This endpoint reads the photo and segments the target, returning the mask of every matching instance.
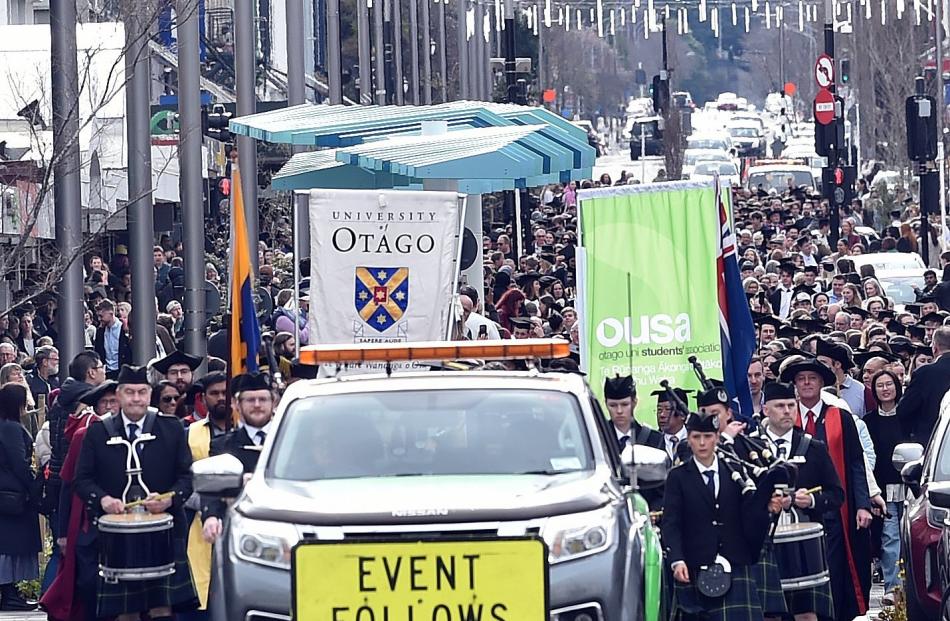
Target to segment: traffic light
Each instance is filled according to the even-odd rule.
[[[835,205],[839,207],[849,205],[854,197],[854,186],[857,176],[856,166],[835,166],[835,167],[823,169],[823,185],[832,189],[831,196]]]
[[[232,114],[221,104],[214,104],[206,115],[207,121],[207,128],[205,133],[210,137],[225,142],[231,142],[232,136],[228,128]]]
[[[654,110],[656,114],[660,115],[669,108],[670,95],[669,86],[669,80],[663,79],[659,74],[652,77],[651,92]]]
[[[905,106],[905,112],[907,135],[907,147],[909,160],[920,162],[934,160],[937,155],[936,101],[932,96],[914,95],[906,99]]]
[[[850,69],[851,67],[849,59],[842,59],[840,62],[840,80],[842,85],[848,85],[850,82]]]

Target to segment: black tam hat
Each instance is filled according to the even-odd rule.
[[[137,385],[150,385],[146,367],[140,366],[123,365],[120,370],[117,377],[117,386],[128,384]]]
[[[713,385],[710,389],[698,392],[696,396],[697,407],[701,408],[714,405],[723,405],[729,407],[730,401],[728,394],[720,380],[710,380]]]
[[[606,378],[604,385],[604,395],[605,399],[622,399],[636,396],[636,388],[632,376],[620,376],[618,375],[613,378]]]
[[[765,402],[781,399],[783,400],[796,398],[795,390],[793,385],[789,383],[775,382],[769,382],[763,386],[763,394]]]
[[[81,403],[95,407],[98,404],[99,400],[108,394],[116,392],[117,382],[111,380],[107,380],[94,388],[83,393],[79,400]]]
[[[709,414],[702,412],[692,412],[687,419],[685,424],[687,431],[692,432],[710,433],[719,431],[719,416],[715,414]]]
[[[202,361],[200,357],[190,355],[180,350],[177,350],[153,363],[152,368],[166,376],[171,366],[177,364],[182,364],[187,365],[193,372],[199,367]]]
[[[271,388],[269,375],[261,373],[239,375],[240,381],[237,381],[237,377],[232,383],[237,385],[233,389],[235,393],[248,391],[265,390],[270,390]]]

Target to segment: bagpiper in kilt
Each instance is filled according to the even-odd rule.
[[[764,456],[756,456],[756,448],[749,436],[754,436],[759,430],[755,428],[749,429],[747,425],[736,424],[731,408],[731,401],[719,380],[712,379],[703,382],[709,387],[697,394],[697,405],[701,412],[719,415],[720,446],[735,453],[739,457],[753,463],[762,460]],[[766,618],[779,618],[787,616],[788,611],[784,592],[782,588],[780,572],[775,557],[771,540],[766,538],[757,562],[751,567],[750,574],[756,586],[762,611]],[[773,524],[781,509],[777,499],[769,505]]]
[[[765,427],[761,437],[768,441],[779,457],[788,457],[796,466],[796,478],[793,492],[786,496],[783,505],[787,511],[794,511],[801,521],[821,522],[823,514],[840,506],[844,497],[844,492],[825,444],[796,427],[794,422],[798,415],[794,386],[773,381],[763,388],[765,402],[763,408]],[[834,605],[830,582],[821,585],[787,591],[785,595],[789,612],[800,617],[825,620],[835,619]]]
[[[127,513],[126,503],[134,500],[136,493],[144,496],[142,505],[150,515],[171,515],[173,522],[174,573],[167,577],[141,580],[110,582],[100,577],[98,585],[97,617],[117,617],[119,621],[137,620],[146,612],[152,621],[170,620],[173,613],[195,609],[197,597],[187,562],[185,543],[187,528],[183,507],[192,491],[190,451],[180,422],[174,417],[160,415],[148,409],[151,390],[145,368],[124,366],[119,372],[116,391],[121,411],[91,424],[83,441],[74,490],[101,522],[104,515],[120,517]],[[137,452],[141,473],[139,477],[126,472],[131,451]],[[103,545],[103,533],[100,528],[99,544]],[[100,547],[100,560],[104,551]]]
[[[731,468],[717,456],[716,449],[719,438],[719,416],[702,412],[690,414],[686,424],[692,457],[670,471],[666,484],[662,530],[662,539],[667,552],[666,558],[674,573],[673,619],[683,621],[760,621],[763,616],[757,587],[752,575],[752,567],[758,558],[769,523],[769,512],[755,494],[744,494],[741,485],[733,479]],[[701,572],[717,564],[730,572],[731,584],[725,594],[718,597],[703,595],[697,585]]]

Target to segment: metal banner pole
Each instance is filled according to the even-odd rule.
[[[132,288],[132,301],[131,326],[133,362],[139,366],[148,363],[156,354],[155,330],[156,326],[155,277],[153,251],[154,237],[150,124],[150,70],[148,26],[144,21],[145,16],[134,10],[124,17],[126,42],[125,65],[128,81],[125,87],[128,149],[127,156],[128,211]]]
[[[185,351],[203,359],[207,356],[204,254],[205,226],[203,216],[202,168],[201,151],[202,141],[201,120],[198,0],[177,0],[178,27],[178,111],[180,123],[179,142],[180,175],[179,184],[183,218],[183,242],[185,256],[184,333]]]
[[[234,6],[235,43],[234,47],[236,94],[236,110],[238,118],[256,113],[256,59],[257,41],[254,18],[254,4],[247,0],[238,0]],[[258,273],[259,263],[258,249],[259,235],[257,169],[257,156],[255,139],[245,136],[238,136],[237,140],[244,206],[249,245],[250,256],[255,282]]]
[[[82,218],[78,107],[75,103],[79,100],[76,32],[77,18],[75,2],[52,2],[50,6],[52,112],[54,152],[59,156],[52,161],[55,181],[52,188],[55,213],[55,240],[60,261],[69,261],[82,245]],[[59,353],[63,362],[60,366],[60,379],[68,378],[68,363],[84,349],[83,319],[84,301],[82,256],[77,256],[64,267],[59,285],[57,321]]]

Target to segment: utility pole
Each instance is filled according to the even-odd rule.
[[[443,103],[448,101],[447,90],[447,61],[446,38],[446,24],[445,7],[447,0],[440,0],[438,3],[438,40],[440,60],[440,90],[441,100]]]
[[[141,12],[130,10],[124,19],[126,40],[125,63],[127,83],[125,88],[128,150],[127,155],[128,213],[132,287],[132,306],[131,323],[133,362],[137,365],[146,365],[156,355],[156,344],[154,340],[156,321],[155,294],[155,277],[153,253],[154,237],[150,127],[150,70],[148,26]]]
[[[490,93],[487,93],[486,84],[486,72],[490,72],[490,68],[486,68],[484,60],[486,44],[484,27],[485,9],[484,4],[482,0],[475,0],[475,51],[476,63],[475,67],[476,73],[477,95],[477,99],[481,101],[487,101],[490,97]]]
[[[76,32],[77,18],[75,2],[52,2],[50,6],[52,113],[53,147],[58,157],[53,160],[56,247],[61,261],[66,261],[82,247],[82,218],[78,107],[79,95]],[[63,381],[68,375],[68,363],[78,354],[84,351],[83,320],[83,267],[81,255],[64,267],[58,289],[57,329],[59,337],[57,344],[63,362],[60,366],[60,377]]]
[[[392,5],[392,15],[394,34],[394,64],[395,98],[396,104],[401,106],[405,104],[405,97],[402,52],[402,29],[401,0],[395,0]]]
[[[467,0],[457,0],[456,14],[458,46],[459,80],[460,85],[459,92],[459,98],[463,100],[467,100],[471,98],[469,86],[470,81],[469,70],[467,23]]]
[[[840,226],[840,202],[835,200],[841,196],[836,196],[837,182],[844,180],[836,178],[836,172],[839,166],[841,144],[838,137],[843,135],[843,117],[843,111],[839,111],[839,99],[836,94],[835,83],[833,79],[828,89],[834,97],[835,117],[830,126],[834,136],[833,140],[824,142],[828,145],[826,156],[827,164],[823,172],[822,189],[829,206],[830,232],[829,242],[830,247],[834,248],[839,238]],[[834,66],[835,51],[834,30],[834,7],[833,0],[824,0],[824,53],[832,59],[832,66]]]
[[[386,69],[383,36],[383,5],[385,0],[375,0],[373,4],[374,41],[375,55],[374,62],[375,76],[375,100],[378,105],[386,105],[387,101],[386,94],[386,82],[385,75]]]
[[[199,41],[199,8],[197,0],[177,0],[178,30],[178,87],[180,195],[183,208],[183,242],[185,256],[184,331],[185,351],[204,360],[207,355],[207,336],[206,332],[204,243],[205,233],[203,201],[201,148],[203,139],[201,121]]]
[[[383,27],[383,36],[384,64],[383,71],[386,103],[391,105],[397,103],[396,90],[394,81],[395,75],[394,58],[395,48],[392,16],[394,0],[387,0],[383,0],[383,12],[384,16]],[[399,0],[394,1],[397,5]]]
[[[359,89],[359,100],[361,105],[370,105],[373,101],[373,81],[370,54],[371,54],[369,16],[366,0],[356,0],[358,40]]]
[[[507,103],[522,103],[520,94],[518,92],[516,68],[516,31],[514,15],[514,0],[504,0],[504,39],[505,69],[506,97]]]
[[[424,101],[425,105],[432,105],[432,61],[431,38],[430,0],[421,0],[422,16],[422,29],[423,33],[422,44],[423,59],[424,97]]]
[[[340,25],[340,0],[327,0],[327,57],[329,100],[330,104],[339,105],[343,103],[342,77],[342,61]]]
[[[935,161],[938,155],[938,132],[940,111],[936,109],[938,100],[925,94],[924,77],[918,76],[915,80],[916,94],[906,99],[905,108],[908,157],[914,163],[919,176],[920,208],[921,220],[919,229],[921,240],[920,254],[926,265],[930,266],[929,256],[930,234],[929,216],[933,213],[940,213],[940,192],[939,171],[936,167]]]
[[[419,85],[419,40],[418,17],[418,7],[417,0],[409,0],[410,20],[410,37],[412,44],[410,59],[411,68],[410,79],[410,92],[413,104],[417,106],[420,104]]]
[[[238,118],[256,113],[256,60],[257,40],[255,26],[253,3],[245,0],[237,0],[234,9],[235,35],[235,53],[236,110]],[[250,256],[253,269],[253,279],[256,283],[259,265],[259,255],[258,251],[259,235],[257,169],[257,156],[255,139],[245,136],[237,136],[239,163]]]

